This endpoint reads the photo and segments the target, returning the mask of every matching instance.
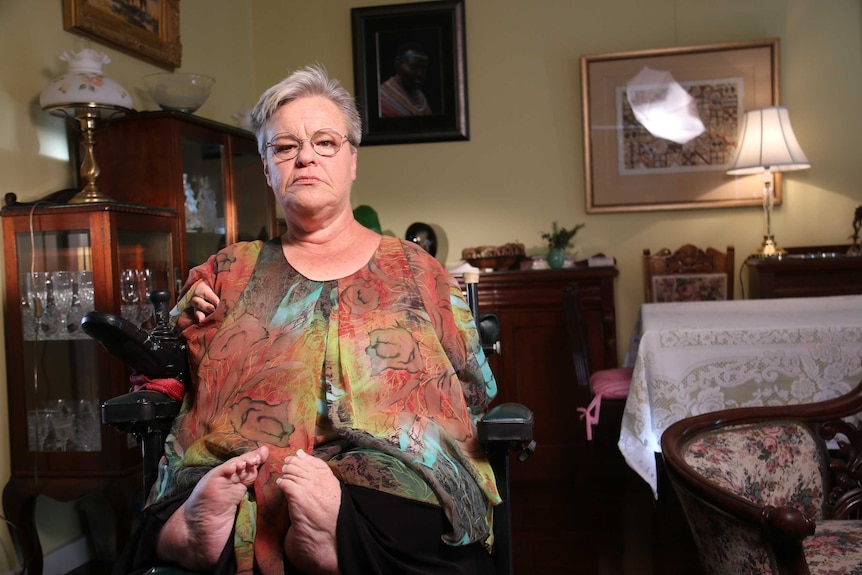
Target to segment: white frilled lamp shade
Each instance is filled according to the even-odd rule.
[[[772,186],[774,172],[781,172],[811,168],[810,163],[800,147],[790,123],[789,114],[785,107],[775,106],[746,111],[744,115],[736,152],[727,175],[746,175],[759,173],[764,175],[763,206],[766,222],[766,231],[762,245],[753,255],[757,257],[770,257],[783,253],[774,240],[771,217],[774,201]]]
[[[88,48],[76,52],[64,51],[59,59],[69,63],[69,71],[54,79],[40,93],[40,106],[51,114],[74,119],[78,122],[83,136],[84,154],[80,170],[83,189],[68,202],[81,203],[110,202],[110,198],[98,190],[96,183],[99,173],[93,150],[96,121],[121,116],[133,108],[132,99],[128,91],[115,81],[103,75],[101,67],[111,61],[106,54]]]
[[[736,153],[727,174],[732,175],[744,175],[761,173],[765,171],[780,172],[810,168],[810,163],[798,143],[790,122],[788,110],[784,107],[775,106],[746,111],[744,116]]]

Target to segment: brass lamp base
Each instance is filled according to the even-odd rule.
[[[99,190],[93,181],[93,186],[89,185],[70,198],[67,203],[72,204],[78,204],[101,203],[113,202],[114,200]]]
[[[763,242],[759,250],[753,253],[751,257],[758,258],[766,258],[775,257],[786,253],[786,251],[776,245],[773,235],[764,235]]]
[[[83,184],[83,188],[66,203],[75,204],[107,203],[115,201],[99,190],[96,184],[100,171],[94,154],[96,122],[101,118],[113,119],[122,115],[129,110],[108,104],[90,104],[58,103],[45,108],[55,115],[75,120],[78,124],[82,137],[83,157],[80,168],[80,177]]]
[[[111,198],[99,191],[96,181],[101,172],[96,162],[94,151],[95,140],[94,134],[99,111],[91,109],[83,109],[76,118],[79,122],[82,134],[85,154],[80,169],[80,173],[84,186],[81,191],[68,201],[73,204],[112,202]]]

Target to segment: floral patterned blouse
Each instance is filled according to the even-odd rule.
[[[476,438],[475,421],[496,393],[496,384],[482,351],[470,311],[455,280],[419,245],[384,236],[373,258],[357,272],[335,281],[314,281],[304,277],[286,261],[279,240],[243,242],[229,246],[192,271],[175,310],[186,310],[197,282],[206,281],[220,297],[219,307],[201,323],[189,322],[187,312],[180,315],[181,337],[187,341],[193,379],[169,438],[151,501],[158,501],[189,489],[206,471],[228,459],[265,443],[271,451],[251,494],[240,504],[234,540],[239,572],[251,570],[255,560],[264,572],[279,569],[287,523],[286,502],[275,484],[286,456],[302,449],[326,460],[340,480],[435,504],[443,507],[453,529],[442,538],[449,544],[491,543],[491,507],[500,501],[492,471]]]

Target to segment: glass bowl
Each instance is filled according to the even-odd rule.
[[[202,106],[209,96],[215,80],[205,75],[190,73],[158,73],[148,75],[143,78],[144,85],[153,99],[163,110],[178,111],[192,113]]]

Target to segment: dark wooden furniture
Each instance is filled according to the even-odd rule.
[[[648,249],[643,249],[643,265],[645,302],[654,303],[658,301],[654,288],[654,278],[661,276],[679,275],[686,276],[697,276],[707,274],[726,274],[726,293],[724,299],[732,300],[734,285],[734,248],[731,244],[727,246],[726,252],[721,252],[711,247],[704,250],[690,244],[685,244],[673,252],[665,248],[654,254]],[[696,299],[706,299],[700,296]]]
[[[43,205],[34,207],[6,208],[1,211],[5,252],[5,337],[11,459],[11,476],[3,491],[3,513],[19,530],[28,573],[41,574],[43,559],[34,516],[37,495],[44,495],[60,501],[72,501],[88,495],[102,494],[114,510],[117,551],[129,535],[134,506],[141,499],[141,457],[138,446],[129,444],[125,436],[101,426],[100,405],[103,400],[128,391],[128,370],[79,329],[81,315],[93,307],[137,318],[138,303],[124,303],[120,283],[121,270],[149,270],[152,289],[167,289],[173,280],[176,255],[175,211],[114,204]],[[77,310],[72,296],[68,316],[61,313],[59,284],[53,281],[49,289],[43,273],[70,272],[77,278]],[[41,278],[41,292],[27,289]]]
[[[631,384],[633,372],[633,367],[593,370],[590,366],[590,355],[587,340],[588,325],[585,321],[580,303],[580,295],[577,282],[565,287],[563,291],[563,298],[566,329],[570,346],[570,351],[578,383],[582,386],[588,386],[593,396],[590,404],[578,406],[580,417],[584,418],[586,435],[589,442],[593,441],[593,426],[599,424],[602,404],[616,402],[620,412],[624,406]],[[619,424],[610,428],[619,430]]]
[[[563,289],[574,282],[578,285],[583,313],[587,324],[592,369],[617,367],[617,348],[614,282],[618,272],[615,267],[580,267],[555,270],[532,270],[481,273],[478,287],[481,313],[496,313],[500,321],[500,354],[488,358],[499,387],[497,403],[516,402],[529,406],[535,415],[534,437],[539,447],[528,465],[512,466],[512,481],[559,477],[577,470],[577,445],[585,442],[585,435],[575,407],[589,404],[591,394],[588,387],[578,385],[567,339],[563,307]]]
[[[239,240],[272,238],[278,233],[274,197],[266,182],[255,138],[250,132],[182,112],[140,112],[111,122],[99,130],[96,157],[101,170],[99,186],[111,199],[136,204],[176,209],[178,226],[180,282],[184,280],[189,267],[201,263],[221,247]],[[214,202],[206,202],[202,196],[212,197]]]
[[[774,298],[805,297],[862,294],[862,256],[846,256],[849,245],[829,245],[786,248],[787,253],[779,257],[761,259],[752,257],[745,261],[748,272],[750,298]]]

